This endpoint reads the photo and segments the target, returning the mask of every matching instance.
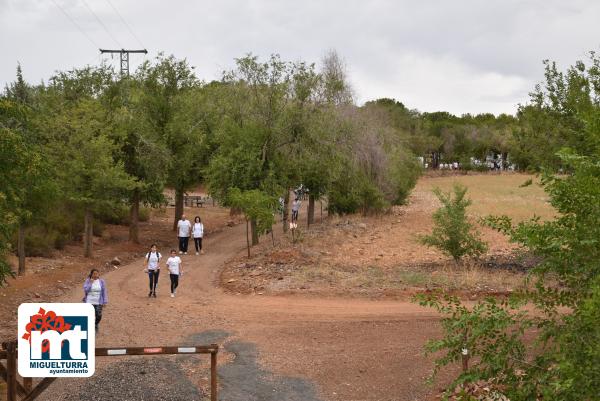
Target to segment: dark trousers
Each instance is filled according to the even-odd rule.
[[[177,274],[170,274],[171,288],[171,293],[174,293],[175,289],[178,287],[179,275]]]
[[[298,211],[292,210],[292,222],[296,222],[298,218]]]
[[[194,237],[194,241],[195,247],[196,252],[200,252],[202,249],[202,237],[198,238]]]
[[[102,318],[102,315],[103,305],[93,305],[95,313],[95,326],[97,327],[100,322]]]
[[[150,292],[155,292],[158,281],[160,271],[158,270],[150,270],[148,271],[149,279],[149,284]]]
[[[189,237],[178,237],[179,239],[179,250],[182,252],[187,252],[188,250]]]

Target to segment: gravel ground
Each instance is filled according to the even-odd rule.
[[[119,361],[98,369],[93,377],[89,379],[59,379],[38,399],[50,401],[202,401],[208,398],[201,394],[194,384],[188,380],[179,365],[166,357],[139,358],[134,357],[127,360]],[[72,386],[68,386],[68,392],[60,389],[66,380],[78,382]],[[60,387],[54,390],[52,387]]]
[[[183,366],[195,357],[188,355],[178,355],[174,357],[133,357],[109,363],[97,364],[96,374],[89,379],[59,379],[38,399],[48,401],[204,401],[209,399],[209,394],[203,394],[186,376]],[[219,400],[226,401],[319,401],[314,384],[304,379],[276,375],[263,369],[257,361],[258,351],[255,344],[241,341],[233,341],[225,344],[224,350],[234,356],[232,361],[219,366],[218,371],[220,388]],[[228,332],[220,330],[211,330],[189,336],[187,340],[191,343],[223,343],[229,336]],[[67,380],[69,385],[65,386]]]

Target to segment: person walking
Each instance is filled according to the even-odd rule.
[[[194,219],[194,223],[192,229],[192,233],[195,245],[196,255],[203,254],[205,253],[202,249],[202,242],[204,229],[203,224],[200,217],[196,216]]]
[[[171,286],[171,297],[175,297],[176,292],[179,282],[179,277],[183,274],[182,263],[181,258],[177,254],[175,249],[171,249],[171,256],[168,258],[166,263],[169,271]]]
[[[162,257],[162,256],[157,250],[156,244],[152,244],[150,251],[146,255],[146,267],[144,271],[148,273],[149,277],[149,285],[150,291],[148,297],[152,296],[156,299],[156,288],[158,281],[160,271],[160,267],[159,263]]]
[[[102,318],[102,312],[108,301],[106,286],[105,281],[100,278],[100,274],[98,270],[94,268],[91,271],[83,286],[84,293],[83,302],[91,304],[94,308],[95,314],[95,328],[98,332],[98,326]]]
[[[187,254],[189,240],[191,228],[191,222],[185,218],[185,214],[182,215],[177,225],[178,230],[179,248],[179,254]]]
[[[292,222],[295,223],[296,223],[298,219],[298,215],[301,204],[301,202],[298,197],[296,197],[292,204]]]

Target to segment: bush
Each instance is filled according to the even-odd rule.
[[[445,194],[438,188],[434,189],[434,192],[442,204],[442,207],[433,214],[434,226],[432,233],[420,237],[420,242],[426,245],[438,248],[444,253],[453,257],[455,261],[459,261],[462,257],[467,256],[476,257],[486,252],[487,246],[484,242],[479,239],[479,234],[468,220],[466,214],[466,209],[472,202],[465,197],[468,188],[458,185],[454,185],[454,198],[451,193]]]
[[[102,223],[116,225],[129,225],[131,221],[130,216],[130,207],[124,204],[119,205],[110,209],[100,211],[96,213],[96,218],[102,222]],[[149,221],[150,217],[150,213],[151,209],[147,207],[140,207],[139,212],[139,222],[145,222]]]
[[[515,224],[507,216],[491,217],[486,219],[488,225],[508,235],[512,241],[520,245],[539,258],[540,262],[531,272],[527,280],[534,285],[513,295],[508,303],[488,299],[466,307],[459,300],[450,298],[421,297],[421,303],[435,308],[445,316],[442,321],[444,337],[428,343],[428,350],[437,354],[436,370],[460,359],[462,348],[468,349],[471,363],[456,379],[450,389],[461,383],[492,382],[500,388],[507,398],[514,401],[542,400],[573,401],[599,399],[600,377],[600,261],[600,202],[600,159],[581,157],[566,152],[559,154],[562,163],[573,172],[568,175],[544,175],[542,183],[551,203],[558,212],[554,220],[544,221],[537,218]]]
[[[375,184],[371,183],[367,177],[360,173],[353,173],[346,170],[331,185],[328,195],[328,204],[327,209],[329,213],[342,215],[356,213],[360,211],[363,215],[379,213],[385,210],[389,205],[385,198],[383,193]]]
[[[416,158],[411,153],[398,151],[392,158],[391,162],[390,175],[391,190],[388,199],[393,205],[405,205],[410,193],[416,184],[418,179],[422,172],[422,168]]]
[[[25,236],[25,252],[26,256],[35,257],[51,257],[53,249],[55,248],[55,242],[58,235],[57,231],[52,230],[49,232],[40,227],[34,227],[31,229],[27,229]]]

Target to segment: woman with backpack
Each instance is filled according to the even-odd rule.
[[[150,291],[148,297],[152,296],[156,299],[156,288],[159,276],[160,271],[160,267],[159,263],[162,257],[162,256],[157,250],[156,244],[152,244],[150,251],[146,255],[146,266],[144,271],[148,273],[149,277],[149,285]]]
[[[204,254],[203,250],[202,249],[202,241],[204,229],[203,224],[200,217],[196,216],[194,220],[194,223],[192,228],[192,232],[194,240],[195,245],[196,255],[200,254],[198,253]]]

